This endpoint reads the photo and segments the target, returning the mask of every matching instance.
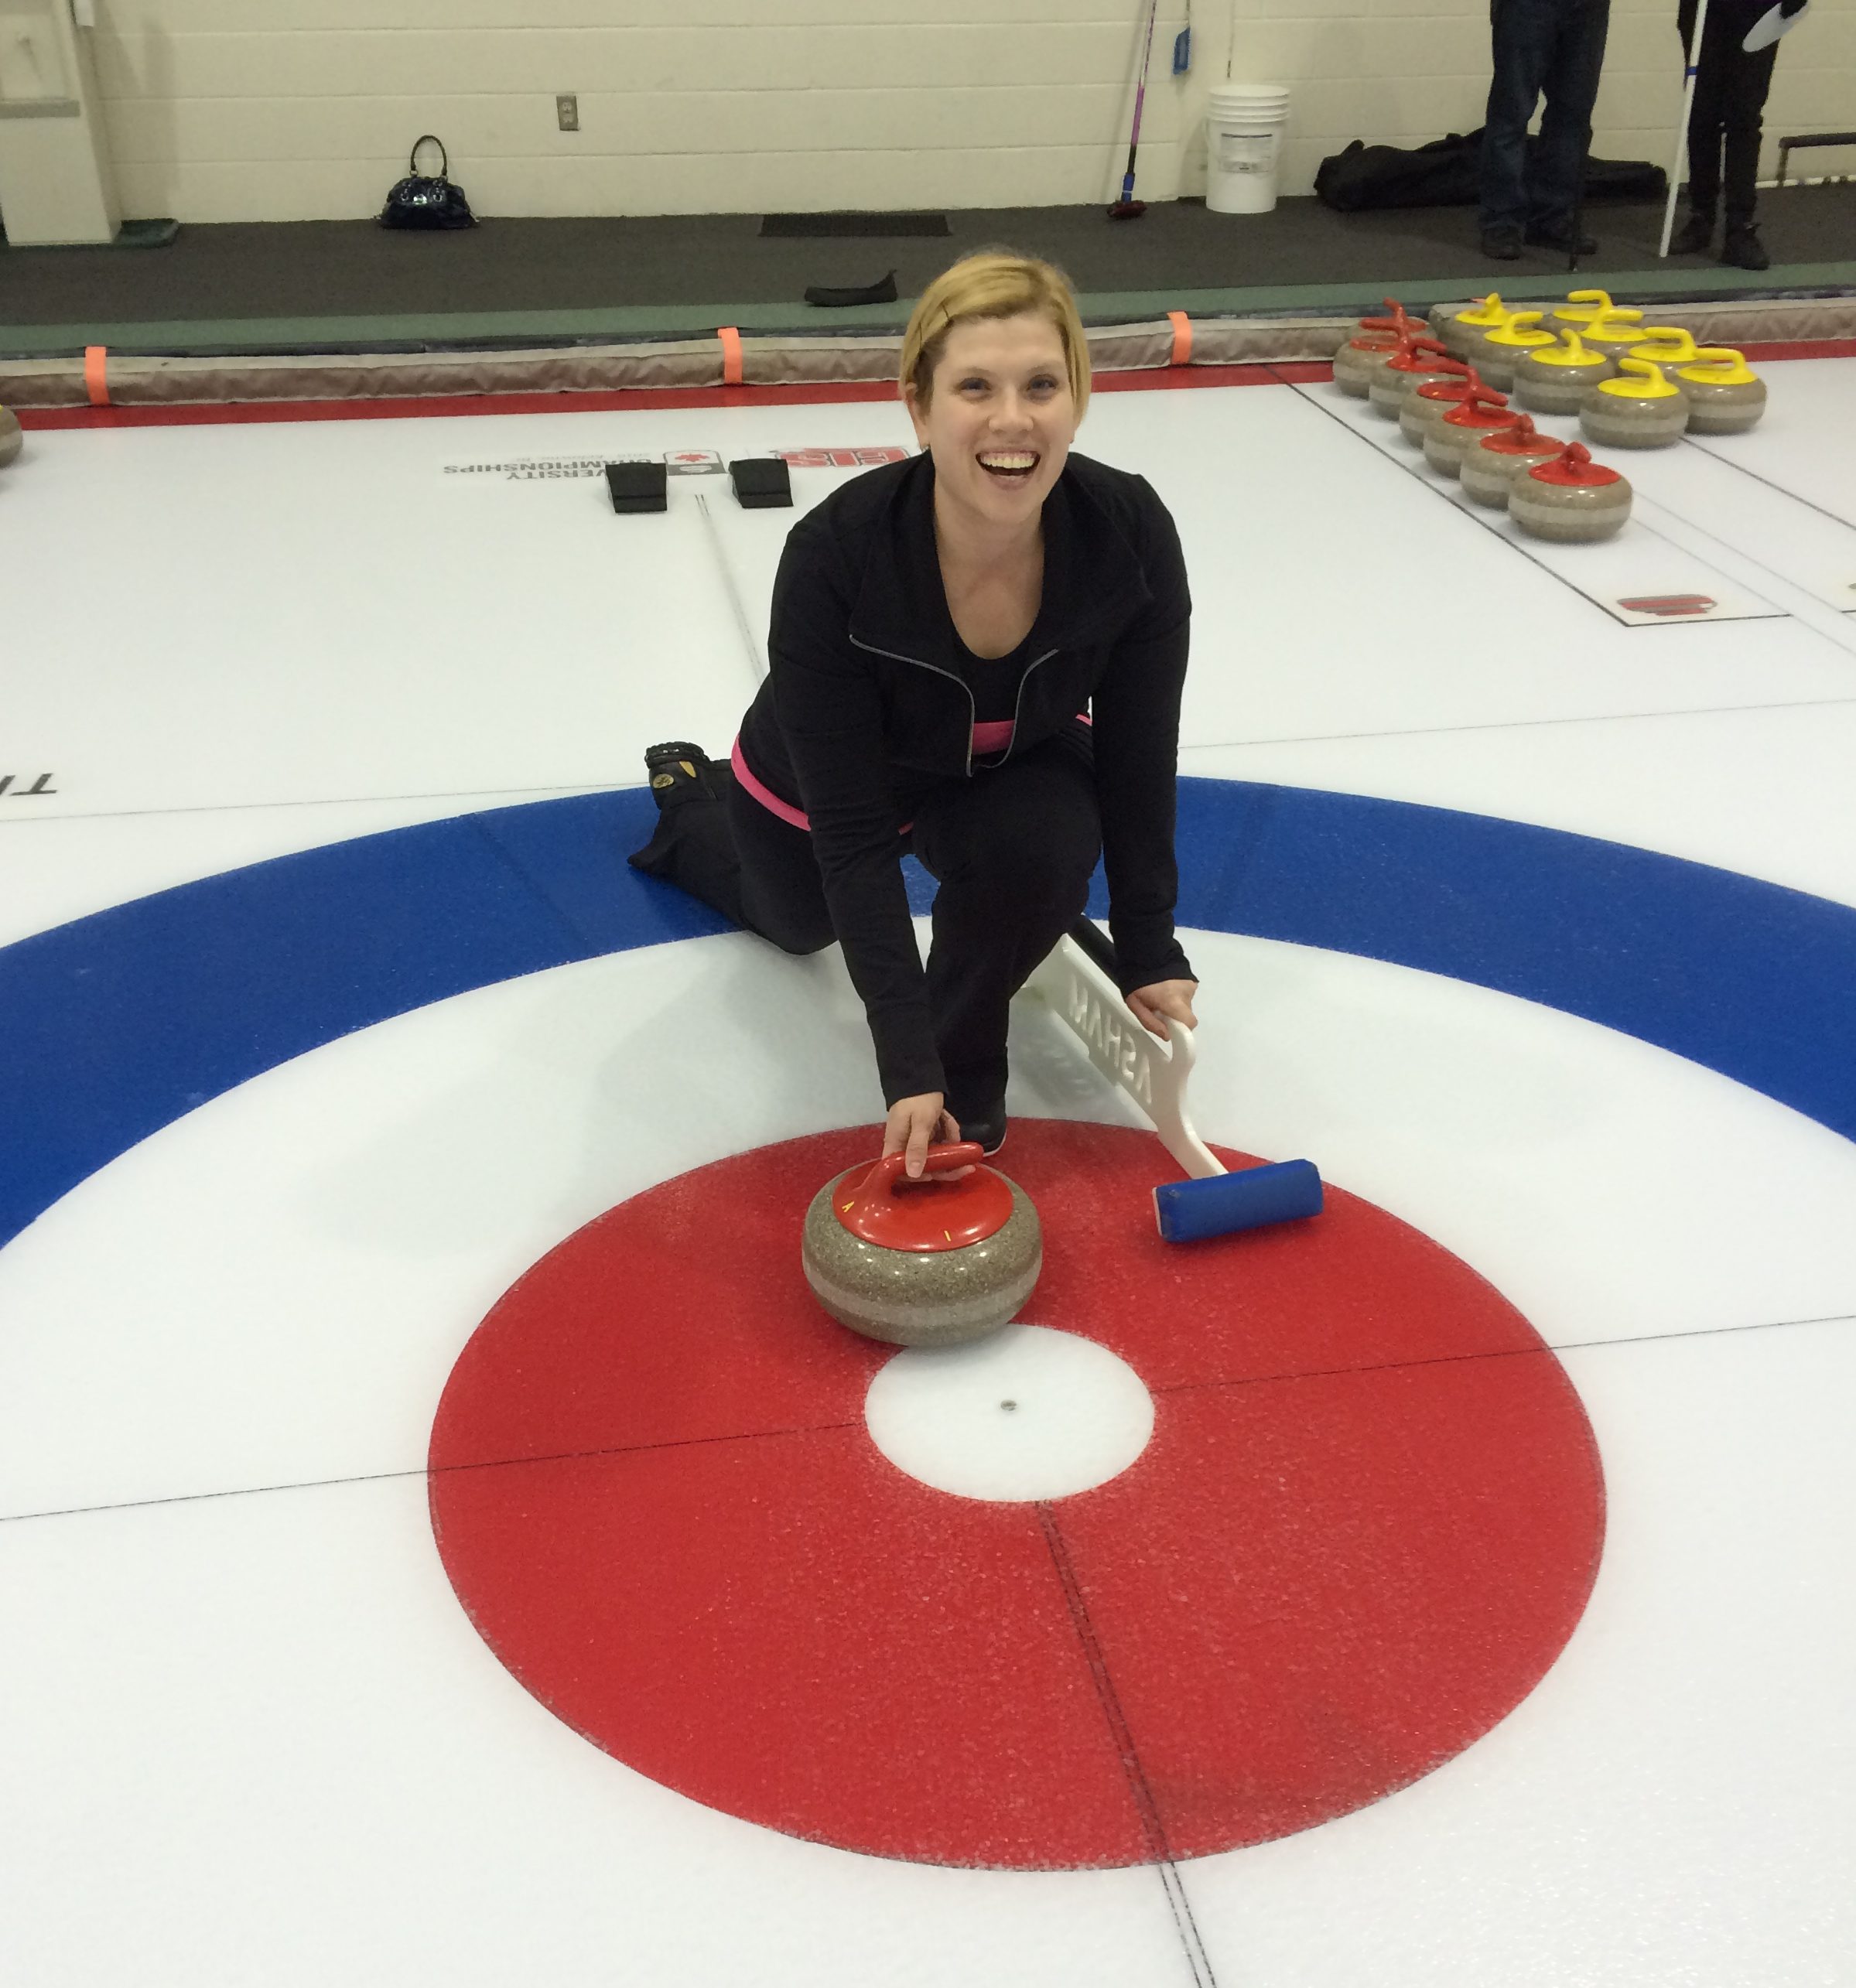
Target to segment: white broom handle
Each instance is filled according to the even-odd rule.
[[[1659,258],[1666,258],[1673,234],[1674,215],[1686,148],[1702,41],[1710,0],[1698,0],[1695,23],[1688,51],[1681,113],[1678,127],[1675,159],[1670,173],[1665,218],[1658,254]]]

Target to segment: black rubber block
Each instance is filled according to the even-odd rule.
[[[667,467],[662,462],[650,463],[614,463],[606,465],[605,473],[614,511],[621,514],[665,511],[667,508]]]
[[[728,467],[737,499],[743,508],[791,507],[793,502],[788,464],[782,459],[768,457],[736,459]]]

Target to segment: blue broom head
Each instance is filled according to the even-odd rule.
[[[1181,29],[1174,40],[1172,53],[1172,73],[1175,77],[1186,74],[1190,70],[1191,57],[1192,29],[1188,25]]]
[[[1249,1168],[1205,1178],[1167,1183],[1153,1190],[1159,1235],[1168,1242],[1187,1242],[1240,1231],[1320,1214],[1323,1204],[1322,1184],[1316,1166],[1309,1160],[1300,1160]]]

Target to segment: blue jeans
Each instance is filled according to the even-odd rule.
[[[1570,225],[1591,133],[1591,116],[1601,70],[1608,21],[1609,0],[1492,0],[1492,77],[1480,154],[1481,225],[1485,230],[1509,226],[1557,232]],[[1526,132],[1542,93],[1547,99],[1540,134],[1530,155]]]

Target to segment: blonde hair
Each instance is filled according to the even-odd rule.
[[[1048,262],[1006,249],[986,249],[961,259],[931,282],[917,302],[904,336],[899,380],[904,393],[912,386],[920,404],[925,407],[931,397],[932,376],[952,330],[960,323],[1031,314],[1044,317],[1054,326],[1062,344],[1077,418],[1080,421],[1091,393],[1091,371],[1087,343],[1072,286],[1062,271]]]

